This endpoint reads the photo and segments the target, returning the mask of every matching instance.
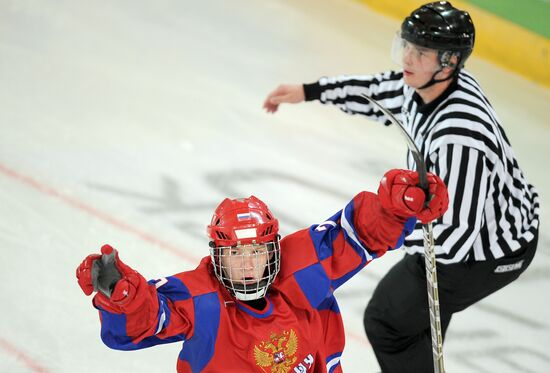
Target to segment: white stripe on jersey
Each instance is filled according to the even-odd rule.
[[[368,250],[361,242],[357,236],[356,236],[354,228],[351,225],[347,219],[345,212],[345,208],[344,208],[341,213],[341,220],[340,222],[342,227],[348,236],[356,245],[364,251],[366,258],[368,262],[372,261],[373,259]]]
[[[333,367],[340,363],[340,356],[337,356],[331,359],[331,360],[327,362],[326,368],[327,372],[330,372]]]

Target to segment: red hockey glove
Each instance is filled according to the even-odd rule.
[[[430,197],[428,206],[423,208],[417,215],[418,220],[425,224],[426,224],[442,216],[447,211],[449,203],[448,190],[443,180],[434,174],[428,173],[429,193]]]
[[[147,282],[139,273],[128,266],[120,260],[117,250],[108,245],[104,245],[101,249],[104,258],[106,256],[109,258],[106,262],[106,267],[110,269],[106,273],[105,282],[100,287],[107,285],[111,293],[109,294],[111,302],[119,305],[123,305],[129,303],[135,298],[139,285]],[[113,273],[113,265],[111,265],[111,260],[120,275],[119,280],[116,278],[116,274]],[[103,294],[107,295],[106,293],[102,291]]]
[[[102,255],[94,254],[88,256],[77,269],[76,274],[79,284],[86,295],[90,295],[94,291],[99,291],[98,299],[99,303],[110,302],[117,304],[124,304],[130,302],[135,296],[136,290],[142,281],[146,282],[139,273],[132,269],[121,261],[116,250],[109,245],[103,245],[101,249]]]
[[[97,277],[97,274],[93,274],[93,265],[95,261],[101,258],[101,255],[97,254],[92,254],[87,256],[79,266],[76,271],[76,275],[78,283],[82,290],[87,296],[91,295],[93,291],[95,291],[93,283],[93,277]]]
[[[427,207],[424,206],[425,198],[425,192],[418,186],[419,180],[418,173],[414,171],[394,169],[387,172],[381,181],[378,191],[379,198],[381,203],[384,208],[400,218],[407,218],[415,215],[421,223],[428,223],[436,219],[444,214],[448,207],[448,194],[446,186],[440,178],[434,174],[428,173],[428,178],[430,199]]]

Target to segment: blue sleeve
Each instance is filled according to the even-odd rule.
[[[185,334],[182,330],[191,330],[193,322],[189,317],[184,317],[182,310],[186,304],[178,305],[176,310],[175,302],[191,300],[191,295],[183,283],[175,277],[168,277],[163,279],[149,281],[147,285],[155,285],[158,307],[155,312],[152,306],[152,302],[145,302],[143,306],[131,313],[115,313],[97,306],[101,319],[101,337],[104,343],[111,348],[121,350],[133,350],[145,348],[160,344],[170,343],[185,340]]]
[[[381,256],[388,250],[393,250],[401,246],[406,236],[413,231],[416,221],[415,217],[404,221],[388,218],[383,214],[379,213],[376,194],[362,192],[362,196],[349,202],[344,209],[338,212],[322,223],[311,227],[306,231],[317,257],[315,262],[295,272],[294,276],[300,288],[314,308],[323,307],[325,301],[331,297],[334,290],[350,279],[371,261]],[[388,242],[394,242],[393,246],[374,249],[367,245],[374,226],[378,229],[377,221],[385,219],[382,232],[389,236]],[[355,214],[363,215],[368,214],[380,214],[380,219],[363,219]]]

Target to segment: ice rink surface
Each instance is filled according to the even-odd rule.
[[[134,1],[2,0],[0,8],[0,372],[174,372],[180,343],[133,352],[108,350],[99,339],[99,317],[76,283],[75,269],[82,259],[105,243],[115,245],[124,261],[151,279],[193,268],[208,251],[205,229],[215,206],[225,197],[256,195],[266,201],[282,222],[283,235],[326,219],[339,209],[359,190],[374,190],[386,169],[405,166],[405,144],[397,130],[340,113],[337,109],[314,103],[283,107],[274,116],[264,113],[261,106],[265,95],[281,82],[312,82],[324,75],[371,73],[397,68],[389,58],[390,43],[400,24],[352,1],[247,1],[241,0],[169,1]],[[447,372],[550,373],[550,268],[549,218],[544,201],[550,189],[547,164],[550,152],[549,91],[473,56],[466,66],[477,76],[499,114],[528,180],[537,186],[542,198],[542,226],[538,252],[531,267],[518,281],[453,318],[444,350]],[[372,263],[337,293],[347,328],[347,344],[342,361],[345,372],[375,372],[379,369],[362,329],[362,311],[379,279],[403,253],[393,252]]]

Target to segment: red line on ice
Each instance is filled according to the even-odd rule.
[[[21,361],[29,368],[34,372],[47,373],[49,371],[22,351],[6,340],[0,337],[0,348],[1,348],[16,358]]]
[[[17,180],[45,194],[58,199],[70,206],[86,213],[124,231],[140,238],[155,245],[161,249],[169,252],[192,264],[198,263],[200,259],[187,254],[174,246],[159,239],[114,217],[61,192],[29,176],[20,173],[0,163],[0,172],[9,177]]]
[[[345,333],[347,337],[352,340],[356,343],[362,345],[370,347],[370,344],[366,336],[357,334],[351,330],[346,329]]]

